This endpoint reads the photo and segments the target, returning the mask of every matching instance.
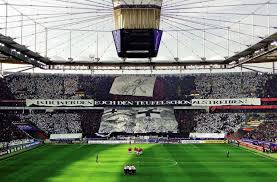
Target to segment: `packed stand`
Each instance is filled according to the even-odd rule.
[[[5,88],[0,80],[0,88],[5,89],[4,93],[9,92],[18,99],[69,99],[88,98],[100,100],[120,100],[124,99],[157,100],[179,100],[195,98],[203,98],[207,99],[212,98],[214,99],[219,98],[235,98],[256,97],[268,95],[273,95],[274,91],[270,91],[270,88],[274,90],[275,86],[271,88],[268,84],[272,83],[276,80],[274,76],[263,74],[251,73],[223,73],[184,75],[166,75],[156,76],[156,80],[153,95],[153,97],[129,97],[109,94],[114,80],[118,76],[107,75],[99,76],[85,75],[45,74],[15,74],[5,77]],[[83,95],[75,94],[82,91]],[[2,97],[11,98],[8,95]],[[264,88],[269,86],[269,90]]]
[[[247,73],[202,74],[184,75],[164,75],[156,76],[155,86],[153,93],[153,97],[137,97],[114,95],[109,93],[116,76],[110,75],[104,75],[100,76],[90,75],[43,74],[12,74],[0,80],[0,99],[23,99],[86,99],[109,100],[189,100],[193,98],[212,99],[242,98],[249,97],[277,97],[277,76],[273,75],[261,74],[251,72]],[[49,134],[54,133],[75,133],[82,132],[86,135],[92,135],[98,131],[101,121],[102,111],[72,111],[68,112],[54,112],[23,114],[17,114],[21,119],[31,122],[44,131]],[[175,116],[179,123],[179,132],[186,133],[193,131],[198,132],[228,132],[233,131],[240,127],[241,123],[247,119],[248,115],[241,113],[206,113],[195,111],[176,111]]]
[[[15,116],[10,116],[10,114],[0,113],[0,142],[9,142],[15,140],[28,138],[25,134],[14,125],[13,124],[13,117]]]
[[[193,131],[196,126],[197,123],[194,120],[195,116],[202,113],[201,111],[196,111],[188,110],[190,111],[184,110],[175,110],[175,115],[176,119],[178,122],[179,132],[182,134],[187,136],[188,137],[190,132]]]
[[[262,141],[274,142],[275,144],[277,141],[277,121],[268,121],[270,122],[265,122],[260,125],[259,127],[247,134],[246,138]]]
[[[15,98],[14,97],[12,93],[10,91],[7,85],[6,81],[0,78],[0,100],[11,99]]]
[[[101,118],[103,111],[82,110],[84,111],[57,112],[39,112],[27,114],[17,113],[17,116],[20,117],[21,121],[24,122],[30,122],[43,131],[48,134],[55,134],[78,133],[82,133],[86,136],[91,136],[96,133],[98,132],[100,126]]]
[[[195,132],[200,133],[216,133],[227,132],[229,133],[235,131],[239,129],[243,123],[243,122],[247,120],[247,114],[239,113],[212,113],[214,114],[208,113],[200,113],[202,114],[197,114],[194,118],[195,124],[196,122],[196,126],[194,129]]]
[[[88,137],[95,137],[95,133],[98,133],[100,127],[101,119],[103,112],[104,111],[90,111],[86,112],[82,112],[80,115],[81,119],[82,130],[84,135]]]
[[[76,133],[82,133],[80,117],[78,113],[66,113],[68,112],[62,113],[51,113],[47,112],[49,113],[44,113],[24,114],[18,114],[18,116],[22,119],[20,120],[31,122],[33,123],[39,128],[45,132],[49,134],[55,134]]]
[[[269,77],[267,83],[265,84],[264,91],[265,89],[264,97],[267,98],[276,98],[277,96],[277,75],[269,75]]]
[[[204,99],[218,99],[239,98],[245,98],[258,97],[264,94],[263,91],[267,81],[269,77],[265,74],[261,75],[262,74],[254,73],[250,72],[251,73],[230,73],[218,74],[220,73],[212,74],[199,74],[195,76],[196,91],[199,95],[195,98]]]
[[[6,82],[8,85],[9,89],[17,99],[65,99],[72,98],[76,97],[75,92],[78,87],[78,77],[74,75],[61,75],[41,74],[17,74],[11,75],[6,77]]]

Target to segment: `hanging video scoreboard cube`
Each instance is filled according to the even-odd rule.
[[[162,35],[163,32],[161,30],[153,29],[119,29],[121,30],[117,30],[113,31],[113,35],[116,48],[118,56],[121,57],[126,58],[147,58],[156,57],[158,53],[159,48]]]
[[[158,53],[163,31],[159,30],[162,0],[150,0],[146,1],[140,0],[113,0],[114,11],[113,11],[115,23],[115,29],[113,32],[113,36],[118,56],[124,58],[149,58],[156,57]]]

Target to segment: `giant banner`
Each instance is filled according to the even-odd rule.
[[[124,100],[126,101],[95,101],[95,106],[100,106],[98,107],[107,106],[128,106],[132,107],[149,106],[177,106],[184,105],[188,106],[192,104],[191,103],[190,101],[182,100],[175,100],[157,101],[128,101]]]
[[[153,132],[158,133],[166,133],[170,132],[174,133],[178,133],[178,123],[176,120],[174,113],[174,109],[171,107],[149,107],[134,108],[130,107],[128,108],[105,108],[104,113],[103,113],[99,130],[99,133],[111,133],[115,132],[136,133],[149,133]]]
[[[192,106],[229,106],[233,105],[237,106],[250,105],[261,105],[261,99],[259,98],[241,98],[237,99],[192,99]]]
[[[135,76],[134,76],[131,76],[127,77],[116,77],[114,81],[110,91],[110,94],[119,95],[136,96],[153,97],[154,85],[155,85],[156,77]]]
[[[148,106],[181,106],[185,105],[189,106],[191,103],[190,101],[182,100],[176,100],[156,101],[129,101],[125,100],[119,101],[121,100],[113,101],[105,101],[85,100],[61,100],[41,99],[37,99],[39,100],[33,99],[27,99],[26,101],[26,105],[27,107],[34,106],[57,107],[62,107],[60,106],[69,107],[74,107],[78,106],[87,107],[91,107],[96,106],[96,107],[123,106],[135,107]]]
[[[196,108],[198,107],[221,106],[238,106],[249,105],[247,106],[254,105],[261,105],[261,99],[257,98],[243,98],[239,99],[192,99],[191,101],[187,100],[164,100],[156,101],[124,100],[119,100],[109,101],[111,100],[98,101],[91,99],[70,100],[54,99],[26,99],[26,107],[33,106],[58,107],[64,106],[65,107],[79,107],[77,106],[86,107],[94,107],[92,106],[101,107],[109,107],[120,106],[139,107],[162,106],[192,106]],[[136,96],[140,95],[141,90],[139,92],[135,91],[132,93]],[[115,89],[113,93],[116,93]],[[128,94],[128,91],[125,93]],[[147,92],[144,94],[147,95]]]
[[[27,107],[32,106],[39,106],[54,107],[65,106],[69,107],[76,106],[81,106],[90,107],[94,106],[94,100],[84,100],[86,99],[78,100],[65,100],[59,99],[55,100],[49,99],[37,99],[39,100],[31,99],[26,99],[26,105]]]

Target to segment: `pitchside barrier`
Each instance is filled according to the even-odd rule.
[[[8,142],[1,142],[0,145],[0,150],[11,148],[16,148],[16,147],[25,145],[31,143],[35,142],[35,140],[33,139],[24,139],[20,140],[15,140]]]
[[[50,140],[52,141],[67,140],[73,141],[76,140],[81,140],[82,138],[82,133],[72,133],[70,134],[51,134],[50,136]]]
[[[88,144],[129,144],[130,142],[131,141],[125,140],[88,140]],[[134,143],[133,141],[132,143]]]
[[[30,143],[26,143],[21,145],[12,146],[11,148],[5,149],[0,150],[0,156],[7,155],[5,154],[10,154],[15,152],[20,151],[24,149],[30,149],[35,147],[41,144],[43,142],[38,141],[34,141]]]
[[[270,153],[276,153],[277,151],[277,144],[275,143],[262,141],[247,139],[243,139],[239,140],[228,140],[228,143],[238,146],[243,146],[247,148],[254,149],[256,150],[265,152]]]
[[[88,140],[88,144],[128,144],[132,143],[149,144],[157,143],[164,144],[223,144],[228,142],[225,140],[184,140],[174,141],[176,142],[171,141],[153,142],[145,140],[146,141],[129,140]]]
[[[213,144],[223,144],[228,142],[225,140],[204,140],[204,143]]]
[[[15,140],[8,142],[4,142],[0,143],[0,149],[6,147],[6,146],[11,147],[22,145],[23,145],[34,142],[36,140],[32,139],[24,139],[20,140]]]
[[[263,151],[263,147],[251,144],[251,143],[244,142],[240,142],[240,145],[243,146],[244,146],[248,148],[254,149],[259,151]]]
[[[277,144],[272,142],[261,141],[257,140],[245,139],[244,138],[240,140],[241,145],[254,149],[261,151],[267,152],[271,152],[273,153],[277,152]]]
[[[207,140],[221,140],[225,138],[226,134],[224,133],[190,133],[189,138],[194,139],[198,139],[202,140],[200,139]]]
[[[228,142],[225,140],[181,140],[181,143],[184,144],[223,144]]]
[[[225,138],[226,134],[224,133],[190,133],[190,137],[188,138],[171,138],[165,137],[151,136],[131,137],[133,138],[125,137],[121,137],[121,139],[109,140],[99,139],[101,140],[92,138],[88,139],[88,144],[127,144],[131,143],[150,144],[154,143],[167,144],[187,144],[192,143],[190,144],[197,143],[202,143],[219,144],[226,143]]]

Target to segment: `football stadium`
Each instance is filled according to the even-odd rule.
[[[9,182],[161,182],[277,182],[277,75],[276,71],[277,51],[277,0],[104,0],[0,0],[0,182]]]

